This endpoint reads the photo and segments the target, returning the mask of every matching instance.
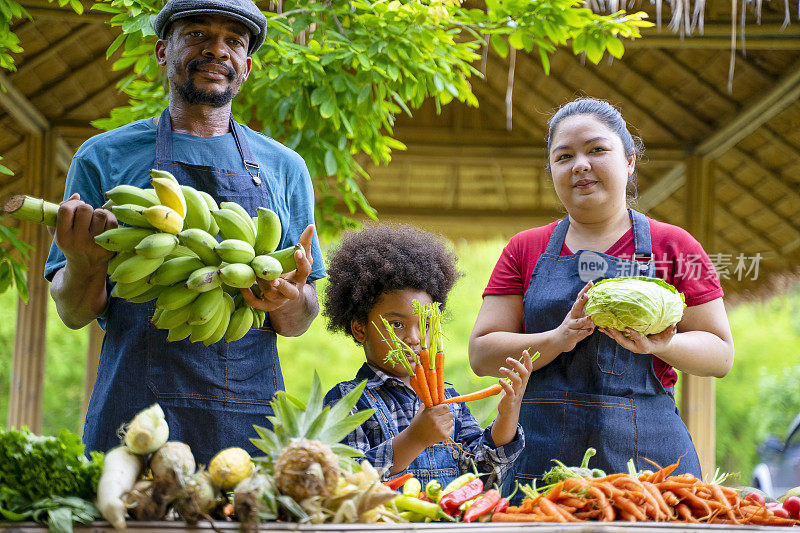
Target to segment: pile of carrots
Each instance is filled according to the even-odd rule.
[[[743,498],[733,489],[698,479],[689,474],[670,476],[678,463],[655,472],[636,476],[620,473],[598,478],[569,478],[558,483],[543,494],[535,494],[535,490],[527,486],[526,497],[519,506],[509,506],[505,512],[494,514],[492,520],[498,522],[577,522],[590,520],[611,521],[616,520],[678,522],[780,526],[800,525],[800,521],[777,517],[763,505]]]
[[[380,316],[388,336],[384,336],[381,328],[375,325],[382,337],[392,348],[387,357],[387,362],[393,362],[402,366],[410,376],[410,385],[422,402],[427,408],[441,404],[466,402],[486,398],[500,393],[503,389],[499,383],[465,395],[446,398],[444,386],[444,338],[442,330],[443,315],[438,302],[424,305],[415,300],[412,302],[414,315],[419,319],[420,340],[421,348],[418,354],[397,336],[389,322]],[[538,357],[538,352],[532,358]],[[413,367],[408,359],[413,361]]]

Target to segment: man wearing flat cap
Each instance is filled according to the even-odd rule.
[[[215,452],[233,445],[252,450],[253,424],[265,425],[272,394],[284,387],[276,347],[276,334],[293,337],[305,332],[319,310],[314,281],[326,275],[313,223],[314,201],[311,180],[303,160],[295,152],[231,119],[231,102],[251,72],[252,56],[265,40],[266,18],[251,0],[170,0],[153,21],[156,34],[155,56],[169,80],[169,105],[160,116],[141,120],[91,138],[76,152],[68,173],[64,200],[59,210],[55,236],[45,270],[60,317],[69,327],[80,328],[96,319],[106,329],[96,381],[86,417],[83,438],[88,450],[106,451],[119,443],[117,429],[141,410],[157,402],[166,413],[171,439],[189,444],[198,462],[207,464]],[[249,304],[268,312],[263,327],[249,331],[241,340],[205,345],[184,340],[167,343],[166,332],[151,325],[155,302],[133,303],[111,296],[112,285],[105,274],[112,254],[94,243],[93,237],[118,224],[112,213],[99,207],[105,203],[103,192],[123,183],[149,189],[149,171],[154,168],[172,172],[180,183],[208,193],[218,202],[231,201],[242,205],[252,217],[260,205],[276,211],[282,223],[281,248],[301,242],[303,249],[296,252],[297,270],[270,283],[259,279],[260,299],[248,289],[241,291]]]

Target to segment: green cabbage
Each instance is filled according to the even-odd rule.
[[[585,306],[585,313],[599,327],[604,327],[623,331],[627,328],[631,328],[643,335],[660,333],[681,319],[685,305],[684,295],[678,292],[676,288],[660,279],[647,277],[618,277],[599,281],[587,292],[588,300]]]

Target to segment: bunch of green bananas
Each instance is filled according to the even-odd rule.
[[[178,183],[168,171],[151,170],[153,189],[143,189],[129,185],[119,185],[105,193],[109,200],[103,207],[110,209],[124,226],[108,230],[94,238],[101,247],[118,253],[109,261],[108,272],[111,281],[116,282],[111,295],[136,303],[156,300],[156,310],[151,320],[157,328],[169,330],[167,341],[186,339],[210,345],[221,340],[231,342],[242,338],[252,327],[261,328],[266,317],[264,312],[248,307],[238,289],[253,287],[258,276],[269,281],[296,268],[294,254],[299,245],[276,251],[281,235],[281,222],[275,212],[259,206],[256,217],[251,217],[243,207],[234,202],[222,202],[218,205],[209,194]]]

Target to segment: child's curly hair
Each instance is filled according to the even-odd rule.
[[[323,312],[328,319],[327,327],[330,331],[346,333],[352,337],[351,324],[353,319],[365,324],[369,312],[385,292],[407,289],[421,290],[430,295],[433,301],[445,304],[448,293],[460,274],[455,268],[456,257],[436,235],[409,225],[396,225],[382,224],[357,232],[349,232],[343,238],[339,246],[329,258]]]

